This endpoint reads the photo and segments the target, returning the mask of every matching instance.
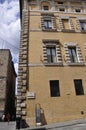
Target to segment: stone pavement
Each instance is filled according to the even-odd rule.
[[[79,120],[69,121],[65,122],[52,124],[38,127],[32,128],[28,127],[30,128],[24,128],[26,129],[23,128],[19,130],[86,130],[86,119],[81,119]],[[0,130],[16,130],[16,122],[11,122],[10,121],[9,126],[7,122],[0,122]]]
[[[20,129],[23,130],[86,130],[86,119],[78,119],[80,120],[67,121],[68,122],[57,123],[43,126],[32,128]]]
[[[16,122],[9,122],[9,125],[8,122],[0,122],[0,130],[16,130]]]

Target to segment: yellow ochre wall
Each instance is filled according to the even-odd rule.
[[[27,106],[26,108],[27,114],[25,118],[30,127],[36,125],[36,114],[35,112],[36,104],[40,104],[42,115],[43,113],[43,122],[44,124],[48,124],[78,119],[82,118],[86,118],[86,65],[85,67],[86,59],[86,52],[85,48],[86,38],[86,33],[76,32],[71,32],[51,31],[42,31],[41,22],[41,13],[44,13],[36,10],[36,6],[34,3],[32,6],[28,4],[29,6],[29,20],[28,47],[28,87],[27,91],[32,92],[34,92],[36,95],[35,99],[27,99],[26,102]],[[47,40],[45,39],[54,40],[58,40],[61,48],[62,62],[64,63],[61,65],[54,65],[48,66],[50,65],[44,65],[43,46],[43,40]],[[82,55],[84,63],[84,65],[73,65],[71,66],[66,64],[65,57],[65,47],[64,49],[65,42],[73,42],[78,44],[81,50]],[[56,22],[56,26],[57,30],[60,28],[59,21],[60,20],[58,20],[60,16],[69,16],[72,20],[74,27],[75,31],[79,30],[77,25],[76,18],[79,17],[86,17],[86,14],[64,13],[50,11],[54,14]],[[50,88],[49,81],[52,80],[59,80],[60,92],[60,96],[58,97],[51,97],[50,94]],[[78,96],[76,96],[75,92],[74,83],[74,79],[82,79],[82,82],[84,90],[84,95]]]

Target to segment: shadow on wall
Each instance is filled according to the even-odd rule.
[[[19,116],[17,119],[16,117],[16,128],[18,129],[22,128],[26,128],[29,127],[25,120],[20,118]]]
[[[22,128],[26,128],[29,127],[29,126],[23,118],[21,121],[20,127]]]
[[[44,112],[44,111],[41,107],[41,116],[40,114],[41,118],[41,121],[42,125],[46,125],[47,123]]]

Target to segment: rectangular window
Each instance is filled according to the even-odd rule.
[[[59,4],[63,4],[63,2],[61,1],[56,2]]]
[[[43,6],[44,11],[45,10],[49,10],[49,7],[47,6]]]
[[[36,125],[41,125],[41,111],[40,104],[36,104]]]
[[[50,80],[50,89],[51,97],[56,97],[60,96],[59,84],[59,80]]]
[[[52,29],[52,21],[47,19],[45,20],[44,21],[44,28],[47,29]]]
[[[82,80],[81,79],[79,80],[74,80],[75,89],[76,95],[84,95],[84,92],[82,84]]]
[[[48,40],[50,39],[46,40],[44,38],[43,43],[43,60],[45,65],[62,65],[62,60],[61,47],[58,40],[53,40],[55,39],[51,40]]]
[[[81,29],[82,31],[86,31],[86,21],[80,21]]]
[[[69,23],[69,19],[62,19],[63,27],[65,29],[70,29]]]
[[[81,9],[75,9],[76,14],[77,13],[80,13],[81,11]]]
[[[40,14],[42,15],[41,20],[41,24],[43,32],[44,31],[56,31],[56,23],[55,18],[53,14],[48,14],[42,13],[44,14]],[[48,7],[44,7],[46,8]],[[46,10],[47,10],[48,9],[46,9]]]
[[[78,62],[77,54],[76,49],[76,47],[68,47],[70,60],[73,64],[74,63]]]
[[[64,12],[66,10],[63,8],[59,8],[59,11]]]
[[[47,51],[47,59],[48,63],[56,63],[56,48],[54,47],[46,47]]]

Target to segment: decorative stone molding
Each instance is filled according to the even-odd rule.
[[[69,42],[65,43],[65,47],[64,45],[66,55],[66,59],[65,59],[67,63],[71,63],[71,60],[70,59],[68,47],[76,47],[76,51],[78,59],[78,62],[74,64],[84,63],[83,62],[83,60],[81,50],[77,43]]]
[[[42,30],[45,31],[56,31],[56,25],[55,16],[53,14],[43,13],[41,17],[41,22]],[[45,20],[50,20],[52,25],[52,27],[50,28],[45,28]]]
[[[57,58],[56,63],[62,63],[62,58],[61,51],[60,44],[58,40],[43,40],[43,49],[44,59],[44,63],[48,63],[47,60],[47,52],[46,47],[49,46],[55,46],[56,48],[56,60]]]

